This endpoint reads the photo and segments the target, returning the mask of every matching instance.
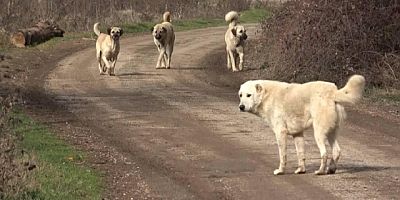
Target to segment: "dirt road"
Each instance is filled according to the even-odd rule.
[[[107,170],[120,169],[125,173],[117,177],[110,174],[106,174],[114,188],[106,194],[109,199],[299,199],[393,199],[400,198],[400,138],[399,134],[400,126],[398,121],[374,116],[360,109],[350,108],[347,122],[339,140],[343,151],[336,175],[316,176],[312,173],[319,167],[319,153],[311,132],[306,133],[306,155],[307,173],[303,175],[294,175],[297,163],[294,142],[289,138],[287,176],[274,176],[273,171],[279,164],[277,147],[273,132],[258,118],[250,114],[239,112],[237,92],[239,81],[237,76],[225,69],[225,65],[219,66],[212,65],[215,54],[220,55],[220,60],[225,60],[223,35],[226,27],[180,32],[176,33],[176,46],[172,57],[171,70],[156,70],[155,66],[158,55],[150,34],[122,39],[122,46],[117,64],[115,77],[99,76],[95,56],[95,48],[84,49],[66,58],[45,74],[37,73],[32,80],[38,80],[46,95],[73,114],[75,120],[87,124],[87,131],[98,136],[105,148],[113,148],[123,159],[110,159],[100,163],[95,163],[101,170],[101,165],[112,166]],[[255,26],[248,26],[248,35],[254,35]],[[52,111],[62,121],[63,114]]]

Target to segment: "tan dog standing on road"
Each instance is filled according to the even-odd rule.
[[[332,83],[319,81],[302,84],[291,84],[282,82],[262,80],[249,81],[241,85],[239,93],[240,100],[239,109],[244,112],[249,112],[261,117],[271,127],[275,134],[279,148],[280,164],[279,168],[274,171],[274,175],[284,174],[286,163],[286,154],[287,148],[286,144],[288,135],[292,135],[295,141],[298,158],[298,168],[295,172],[296,174],[305,173],[305,164],[304,141],[303,132],[308,128],[313,127],[315,140],[320,151],[321,159],[321,164],[319,170],[315,171],[315,174],[320,175],[327,173],[331,174],[335,173],[340,154],[340,150],[337,139],[341,125],[346,116],[342,103],[354,103],[360,100],[364,89],[365,81],[364,77],[359,75],[354,75],[348,81],[344,88],[338,90],[335,84]],[[327,156],[325,144],[326,139],[332,148],[332,158],[326,173],[327,161]]]
[[[115,76],[114,70],[117,61],[117,57],[119,53],[120,49],[119,37],[123,34],[123,32],[122,28],[116,27],[112,27],[107,29],[107,34],[102,33],[101,34],[99,28],[99,23],[95,23],[97,24],[94,24],[94,31],[98,38],[96,42],[96,55],[99,66],[100,75],[104,75],[107,70],[110,76]],[[102,65],[102,61],[104,62]],[[111,66],[110,64],[111,61]]]
[[[238,25],[239,20],[239,16],[237,12],[234,11],[228,12],[225,17],[225,21],[230,22],[229,27],[225,34],[225,38],[227,54],[227,65],[228,69],[232,68],[233,72],[234,72],[238,71],[236,67],[236,62],[238,55],[240,60],[239,63],[239,71],[243,70],[243,66],[244,46],[244,42],[247,38],[246,30],[245,30],[244,26]]]
[[[163,22],[152,27],[151,30],[154,40],[155,45],[156,45],[159,52],[159,55],[156,66],[156,69],[162,68],[166,68],[168,69],[170,68],[171,58],[173,50],[175,38],[175,36],[172,24],[170,22],[170,14],[169,12],[165,12],[163,16]]]

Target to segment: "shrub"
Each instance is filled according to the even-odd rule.
[[[267,78],[292,82],[304,82],[314,80],[324,80],[333,82],[340,85],[344,84],[349,76],[356,73],[364,75],[369,86],[388,87],[400,89],[399,79],[400,75],[400,6],[395,1],[379,0],[293,0],[285,3],[281,6],[273,9],[270,16],[262,21],[262,35],[259,39],[260,44],[256,49],[264,54],[264,62],[270,65],[266,70]]]

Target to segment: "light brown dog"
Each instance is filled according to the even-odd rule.
[[[225,21],[230,22],[229,27],[225,34],[225,38],[227,54],[227,68],[230,69],[232,68],[233,72],[234,72],[238,71],[236,67],[236,62],[238,55],[240,60],[239,63],[239,70],[243,70],[244,45],[244,40],[248,39],[247,38],[246,30],[245,30],[244,26],[238,25],[239,20],[239,16],[237,12],[234,11],[228,12],[225,17]]]
[[[123,29],[118,27],[112,27],[107,29],[107,34],[100,33],[99,26],[99,22],[94,25],[94,31],[98,38],[96,42],[96,54],[100,75],[104,75],[107,70],[110,76],[115,76],[115,67],[120,49],[120,45],[119,40],[123,33]]]
[[[156,45],[159,52],[159,55],[156,66],[156,69],[165,68],[169,69],[170,68],[171,58],[174,46],[175,36],[173,27],[171,23],[170,22],[170,14],[169,12],[165,12],[163,16],[163,22],[152,27],[151,30],[154,40],[155,45]]]
[[[365,81],[364,77],[359,75],[354,75],[348,81],[344,88],[339,89],[332,83],[319,81],[302,84],[291,84],[282,82],[262,80],[248,81],[241,86],[239,92],[240,102],[239,107],[240,111],[252,113],[263,118],[266,123],[271,127],[275,134],[279,148],[280,164],[279,168],[274,171],[274,175],[284,174],[286,163],[286,154],[287,148],[286,144],[288,135],[292,135],[295,141],[298,158],[298,168],[295,172],[296,174],[305,173],[305,160],[303,131],[311,127],[314,129],[314,136],[321,155],[321,164],[319,170],[315,171],[315,174],[320,175],[327,173],[333,174],[336,170],[336,166],[340,155],[340,150],[337,138],[342,122],[347,117],[342,103],[354,103],[360,100],[364,89]],[[329,167],[326,172],[327,162],[327,156],[325,144],[327,139],[332,149],[332,157]]]

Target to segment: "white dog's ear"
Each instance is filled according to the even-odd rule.
[[[120,35],[121,37],[123,33],[123,29],[120,29]]]
[[[256,87],[255,85],[257,93],[261,93],[263,90],[263,88],[260,84],[256,84]]]
[[[232,29],[231,30],[232,34],[236,37],[236,29],[234,28]]]
[[[167,32],[167,29],[164,27],[162,27],[163,31],[166,32]]]
[[[153,27],[150,29],[151,33],[154,31],[154,27]]]
[[[111,32],[111,28],[108,28],[107,30],[107,34],[110,35]]]

